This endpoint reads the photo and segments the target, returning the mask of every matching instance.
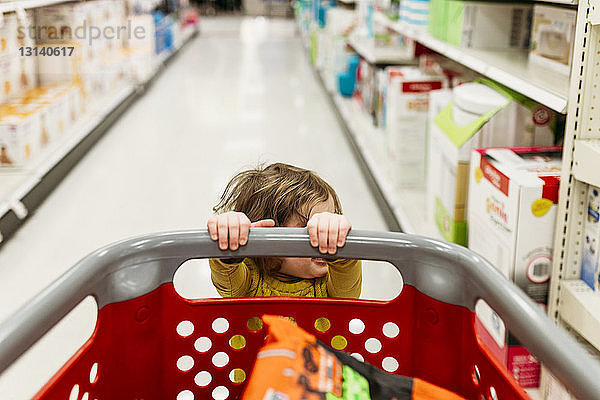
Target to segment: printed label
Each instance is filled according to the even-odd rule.
[[[508,197],[509,187],[509,178],[507,177],[492,165],[486,158],[482,157],[481,159],[480,166],[484,177],[494,186],[504,194]]]
[[[531,208],[532,214],[537,217],[542,217],[548,213],[552,207],[554,203],[550,200],[548,199],[542,198],[533,202]]]

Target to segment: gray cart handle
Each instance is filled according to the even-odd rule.
[[[306,228],[261,228],[252,230],[247,244],[236,251],[221,251],[205,230],[171,232],[141,236],[116,243],[97,250],[79,262],[0,326],[0,374],[4,370],[87,296],[94,296],[100,308],[107,304],[139,297],[172,280],[177,268],[187,260],[197,258],[278,256],[291,257],[321,257],[317,249],[311,247]],[[445,242],[413,235],[352,230],[348,237],[345,246],[338,250],[336,257],[356,259],[389,261],[400,271],[406,285],[411,285],[430,297],[446,303],[463,306],[473,311],[477,300],[482,298],[500,315],[515,336],[546,365],[575,396],[582,399],[600,399],[600,365],[572,338],[548,318],[533,301],[504,277],[486,260],[463,247]]]

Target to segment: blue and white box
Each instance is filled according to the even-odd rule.
[[[587,217],[585,221],[584,238],[584,244],[581,268],[581,279],[595,291],[599,291],[599,270],[600,220],[600,189],[591,185],[588,190],[587,207]]]

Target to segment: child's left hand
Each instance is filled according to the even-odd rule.
[[[323,254],[327,254],[334,255],[337,251],[337,247],[344,246],[347,234],[351,230],[352,226],[348,218],[342,215],[328,212],[323,212],[314,214],[307,223],[307,226],[311,244],[314,247],[319,247],[319,251]]]

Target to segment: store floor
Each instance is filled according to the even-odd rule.
[[[178,55],[142,98],[133,105],[68,176],[0,252],[0,322],[7,317],[89,252],[103,245],[131,236],[155,231],[202,228],[228,179],[239,170],[259,164],[280,161],[315,170],[335,188],[355,229],[386,230],[386,226],[372,197],[326,96],[314,75],[292,21],[242,18],[220,18],[202,21],[200,34]],[[94,323],[94,302],[89,298],[53,333],[0,378],[0,397],[4,400],[29,398],[89,335]],[[187,297],[216,297],[205,260],[187,263],[178,274],[180,292]],[[392,298],[399,288],[399,278],[389,265],[365,264],[364,298]]]

